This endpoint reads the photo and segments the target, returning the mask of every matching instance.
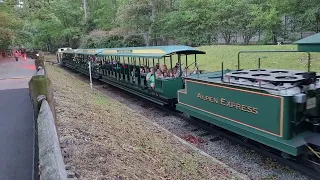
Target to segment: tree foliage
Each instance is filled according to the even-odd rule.
[[[62,46],[91,48],[98,47],[110,47],[156,45],[170,43],[188,44],[194,46],[215,43],[218,37],[223,38],[226,44],[235,43],[235,36],[242,37],[244,43],[249,44],[251,39],[258,33],[263,35],[263,43],[277,42],[279,38],[292,40],[297,38],[296,34],[303,32],[311,32],[315,33],[320,31],[320,0],[201,0],[87,0],[88,17],[85,21],[84,15],[83,0],[52,0],[46,1],[28,0],[23,8],[16,8],[14,0],[5,0],[5,3],[0,3],[0,47],[5,48],[12,44],[16,46],[22,44],[31,48],[44,48],[53,51]]]

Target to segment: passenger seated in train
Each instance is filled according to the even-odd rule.
[[[156,73],[155,73],[157,78],[164,78],[165,77],[163,72],[159,69],[156,69]]]
[[[146,74],[146,71],[143,65],[142,67],[141,65],[140,70],[140,74],[142,75]]]
[[[160,69],[162,73],[167,72],[167,70],[168,70],[166,65],[164,65],[166,64],[162,65]]]
[[[146,76],[150,71],[150,69],[145,65],[146,66],[141,66],[140,70],[140,74],[143,76]]]
[[[171,68],[169,71],[168,69],[167,76],[168,77],[173,77],[173,73]]]
[[[159,69],[160,67],[159,63],[156,63],[155,68],[155,70]]]
[[[191,74],[188,72],[188,68],[186,67],[185,66],[182,76],[185,77],[189,76]]]

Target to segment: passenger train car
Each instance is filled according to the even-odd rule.
[[[303,157],[312,160],[313,164],[320,165],[320,131],[319,127],[320,121],[320,89],[319,74],[308,71],[260,68],[260,63],[257,69],[240,69],[240,59],[238,69],[234,70],[223,70],[223,63],[220,71],[212,72],[198,71],[197,57],[206,53],[187,46],[153,46],[151,47],[114,48],[106,49],[69,49],[62,52],[61,64],[84,74],[88,74],[88,62],[92,62],[92,73],[94,78],[127,91],[161,105],[173,107],[182,112],[230,131],[239,135],[275,149],[290,157]],[[155,89],[151,88],[143,71],[143,67],[156,67],[162,63],[171,68],[175,75],[155,79]],[[193,69],[189,72],[185,73],[189,68]]]

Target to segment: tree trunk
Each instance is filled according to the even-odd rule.
[[[243,35],[244,42],[247,46],[248,45],[250,40],[248,36],[247,35]]]
[[[222,34],[226,44],[230,44],[231,38],[231,33],[229,32],[223,32]]]
[[[87,0],[83,0],[84,16],[85,21],[87,21],[88,16],[87,7]]]
[[[151,17],[151,23],[149,27],[148,38],[147,46],[149,46],[151,42],[151,39],[153,31],[153,26],[155,21],[155,17],[156,5],[155,7],[156,3],[156,0],[152,0],[152,5],[151,3],[152,8]]]
[[[118,7],[117,6],[117,0],[113,0],[114,9],[113,20],[114,24],[116,21],[116,16]]]
[[[47,40],[47,51],[50,52],[51,52],[51,40],[50,35]]]
[[[275,32],[273,32],[273,40],[274,44],[277,44],[277,36]]]

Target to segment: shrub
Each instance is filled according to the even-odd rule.
[[[145,40],[143,36],[139,35],[131,35],[127,36],[124,40],[124,45],[127,47],[131,47],[146,46]]]
[[[80,48],[107,48],[126,47],[130,47],[145,46],[145,39],[140,35],[129,35],[128,36],[129,32],[128,30],[121,29],[117,28],[119,29],[114,29],[110,31],[106,31],[96,30],[92,31],[87,35],[81,38],[80,43]]]

